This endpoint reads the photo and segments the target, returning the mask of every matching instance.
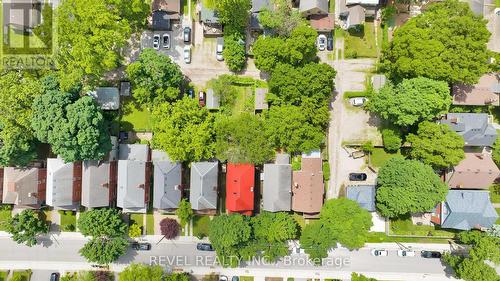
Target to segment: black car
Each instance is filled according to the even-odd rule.
[[[367,179],[367,175],[364,173],[350,173],[349,176],[349,180],[352,181],[365,181]]]
[[[131,244],[131,246],[132,248],[138,251],[147,251],[151,250],[151,244],[149,243],[139,243],[135,242]]]
[[[58,281],[60,276],[60,274],[55,272],[53,273],[52,273],[50,277],[50,281]]]
[[[327,50],[329,51],[333,51],[334,42],[332,33],[331,32],[327,34]]]
[[[214,251],[214,249],[211,244],[207,243],[198,243],[197,246],[197,250],[204,251]]]
[[[189,27],[185,27],[183,30],[183,39],[185,43],[189,43],[191,39],[191,28]]]
[[[436,251],[421,251],[421,256],[424,258],[441,258],[442,254],[440,252]]]

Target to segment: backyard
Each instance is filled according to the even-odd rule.
[[[8,221],[11,217],[11,207],[8,205],[0,205],[0,231],[5,231],[6,229],[6,225]]]
[[[344,54],[345,58],[374,58],[378,57],[379,51],[381,47],[382,43],[382,32],[378,26],[377,29],[377,36],[375,39],[375,26],[373,22],[366,22],[361,28],[357,29],[352,28],[347,31],[349,32],[344,32],[345,43],[345,47]]]
[[[374,167],[379,167],[383,166],[386,161],[395,156],[400,155],[402,154],[399,150],[395,153],[392,153],[388,152],[383,148],[374,148],[373,152],[371,153],[370,158],[371,166]]]
[[[390,234],[398,235],[421,236],[436,236],[440,237],[453,238],[458,231],[456,231],[449,229],[441,229],[437,226],[423,225],[414,225],[410,217],[403,217],[405,218],[392,219],[390,222]]]
[[[208,236],[208,226],[210,221],[210,217],[208,216],[203,216],[197,215],[193,217],[193,234],[195,237],[199,237],[199,238]]]
[[[61,210],[59,211],[60,217],[60,226],[62,231],[67,231],[71,232],[76,230],[76,216],[74,212],[72,211],[65,211]]]
[[[144,106],[138,105],[133,99],[127,98],[129,99],[124,99],[122,107],[122,116],[120,122],[120,130],[124,131],[147,132],[151,131],[151,114],[149,110]]]

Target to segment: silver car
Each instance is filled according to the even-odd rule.
[[[222,61],[224,60],[223,55],[224,43],[224,39],[223,37],[219,37],[217,38],[216,53],[216,58],[218,61]]]
[[[160,36],[159,34],[155,34],[153,37],[153,48],[157,50],[159,50],[160,46]]]

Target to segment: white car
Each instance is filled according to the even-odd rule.
[[[188,45],[184,47],[183,54],[184,58],[184,62],[188,64],[191,62],[191,47]]]
[[[170,35],[166,33],[164,34],[163,35],[163,47],[166,49],[170,49]]]
[[[413,257],[415,256],[415,252],[411,250],[398,250],[397,252],[398,256],[403,257]]]
[[[364,97],[357,97],[355,98],[351,98],[349,101],[351,105],[356,106],[363,106],[366,102],[368,99]]]
[[[387,250],[373,249],[372,251],[371,249],[371,254],[374,256],[388,256],[388,252]]]
[[[223,37],[219,37],[217,38],[216,53],[216,58],[218,61],[222,61],[224,60],[223,55],[224,43],[224,39]]]
[[[153,48],[157,50],[159,50],[160,44],[160,36],[159,34],[155,34],[153,37]]]
[[[327,42],[327,38],[324,34],[320,34],[317,39],[317,44],[318,48],[320,51],[324,51],[326,48]]]

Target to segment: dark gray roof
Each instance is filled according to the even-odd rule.
[[[496,139],[497,135],[496,129],[493,126],[489,121],[489,115],[485,113],[447,113],[446,119],[440,120],[440,123],[449,125],[452,130],[453,130],[463,137],[466,146],[492,146]]]
[[[163,30],[161,31],[169,30],[171,29],[170,20],[170,15],[165,11],[154,11],[152,15],[152,26],[153,30]]]
[[[346,8],[348,9],[348,27],[351,27],[357,25],[363,24],[365,21],[366,14],[366,10],[360,5],[356,5],[354,6]]]
[[[206,8],[206,7],[202,5],[200,15],[200,21],[202,21],[204,23],[219,23],[219,17],[218,12],[212,9]]]
[[[73,201],[73,163],[66,163],[60,158],[49,158],[47,161],[47,171],[46,194],[46,204],[55,208],[68,209],[76,208]]]
[[[256,13],[261,11],[265,9],[271,9],[271,0],[252,0],[252,6],[251,11],[252,13]]]
[[[191,164],[190,189],[190,200],[193,210],[217,209],[217,197],[218,175],[218,162],[195,162]]]
[[[118,110],[119,108],[120,103],[119,92],[118,88],[114,87],[99,87],[94,91],[92,91],[88,93],[88,95],[94,98],[99,106],[104,110]]]
[[[376,189],[374,185],[362,185],[358,186],[347,186],[347,192],[346,197],[351,200],[355,201],[363,208],[371,212],[375,212],[375,197]]]
[[[110,163],[106,161],[84,161],[83,164],[82,187],[82,193],[81,204],[86,207],[90,208],[103,207],[109,206]]]
[[[450,228],[464,230],[469,230],[476,227],[484,227],[489,228],[494,224],[498,217],[498,215],[495,209],[491,203],[488,191],[456,190],[450,190],[446,196],[446,200],[441,210],[441,228]]]
[[[145,201],[145,188],[150,188],[145,186],[146,161],[120,160],[118,162],[117,196],[117,206],[123,209],[124,212],[138,212],[145,213],[147,208]]]
[[[292,169],[290,164],[264,164],[263,200],[263,209],[271,212],[286,211],[290,211],[291,207],[291,197],[292,175]]]
[[[154,168],[153,205],[154,208],[166,210],[177,208],[182,196],[181,182],[182,178],[182,167],[180,162],[172,162],[168,157],[166,153],[162,151],[154,150],[153,149],[152,156]]]
[[[119,147],[119,160],[129,160],[144,161],[148,161],[148,157],[149,149],[147,145],[143,144],[120,144]]]

